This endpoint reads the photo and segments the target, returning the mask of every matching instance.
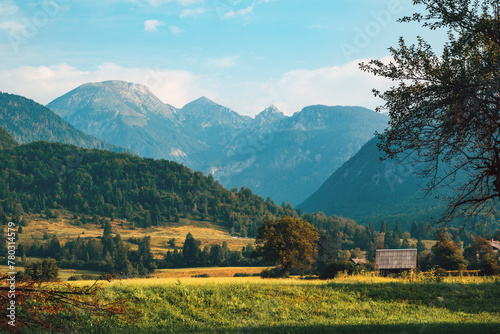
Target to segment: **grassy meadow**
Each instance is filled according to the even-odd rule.
[[[122,298],[128,303],[129,315],[136,315],[135,320],[127,321],[120,317],[102,318],[93,317],[71,322],[68,330],[83,333],[498,333],[500,329],[500,282],[499,278],[459,277],[445,278],[443,282],[419,281],[379,277],[372,274],[353,276],[343,275],[333,280],[302,280],[298,278],[267,280],[256,277],[233,278],[229,277],[137,279],[121,280],[102,283],[100,300],[107,302]],[[89,281],[77,281],[70,284],[82,286],[94,283]]]
[[[119,234],[125,242],[130,238],[142,238],[147,236],[151,236],[151,250],[155,257],[160,258],[169,250],[174,250],[167,242],[171,239],[175,239],[177,248],[181,250],[187,234],[191,232],[196,239],[201,242],[201,248],[207,245],[211,246],[217,244],[227,243],[230,250],[240,250],[245,247],[250,243],[254,244],[254,239],[232,237],[228,232],[228,230],[211,222],[182,219],[177,223],[169,223],[169,226],[142,228],[134,228],[129,222],[118,219],[110,222],[114,233]],[[43,235],[47,234],[51,236],[56,234],[62,244],[69,240],[77,238],[101,237],[103,233],[103,229],[100,225],[89,223],[80,226],[73,224],[74,218],[70,213],[62,212],[62,217],[57,219],[51,219],[43,218],[38,215],[33,215],[29,218],[30,222],[28,226],[24,227],[23,233],[19,234],[19,242],[31,242],[34,238],[44,242]],[[131,249],[136,249],[137,245],[129,244]]]

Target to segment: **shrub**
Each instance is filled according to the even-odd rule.
[[[102,279],[102,276],[98,275],[86,274],[81,274],[79,275],[74,275],[69,277],[68,280],[68,281],[87,280],[97,280]]]
[[[233,277],[248,277],[252,276],[252,274],[246,273],[235,273]]]
[[[289,275],[288,271],[283,270],[282,268],[276,267],[277,268],[263,270],[260,274],[261,277],[264,278],[287,278],[290,276]]]
[[[357,272],[358,268],[357,267],[354,263],[345,261],[336,261],[327,266],[325,270],[324,271],[320,273],[320,278],[323,279],[331,279],[335,277],[339,272],[346,272],[349,274],[353,274],[351,273]]]
[[[190,277],[197,278],[207,278],[211,276],[207,273],[204,274],[194,275],[193,275]]]

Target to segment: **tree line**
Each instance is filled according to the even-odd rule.
[[[142,158],[126,154],[121,154],[105,151],[80,149],[74,146],[56,143],[36,142],[9,149],[0,150],[0,223],[8,220],[19,221],[24,214],[39,214],[49,218],[57,218],[58,210],[67,210],[78,215],[82,223],[86,222],[88,216],[94,216],[125,219],[136,227],[165,226],[184,219],[210,221],[223,226],[243,237],[255,237],[260,222],[286,215],[298,215],[290,204],[276,205],[269,197],[265,200],[247,188],[227,190],[211,177],[199,172],[194,172],[188,168],[175,162]]]

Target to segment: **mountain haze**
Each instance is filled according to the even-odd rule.
[[[161,102],[146,86],[120,81],[108,81],[104,82],[84,84],[46,105],[51,109],[79,129],[114,144],[130,148],[138,152],[141,156],[166,159],[182,163],[194,169],[201,170],[208,159],[220,158],[224,147],[234,134],[244,127],[251,119],[240,115],[203,97],[186,105],[182,110]]]
[[[374,132],[383,130],[387,125],[388,117],[360,107],[332,107],[320,105],[307,107],[289,118],[272,105],[253,118],[241,115],[204,97],[195,100],[178,109],[162,102],[145,86],[119,81],[108,81],[100,83],[91,83],[83,85],[49,103],[49,107],[79,129],[114,144],[134,149],[142,156],[172,160],[214,176],[225,187],[248,187],[263,197],[270,197],[277,202],[290,202],[295,205],[317,190],[333,171],[355,154],[360,147],[373,137]]]
[[[216,178],[221,179],[223,184],[229,187],[245,185],[262,196],[269,196],[277,202],[289,202],[295,205],[301,202],[319,188],[329,175],[357,152],[361,146],[371,139],[376,131],[382,131],[387,125],[387,117],[365,108],[317,105],[307,107],[290,117],[286,117],[274,108],[266,109],[254,119],[254,126],[237,136],[228,153],[228,157],[212,170]]]
[[[406,164],[402,165],[397,164],[391,159],[380,161],[381,154],[377,147],[378,138],[374,138],[362,147],[357,154],[335,171],[328,179],[316,192],[297,207],[306,212],[324,211],[327,215],[334,214],[351,218],[365,225],[370,222],[377,223],[384,219],[387,223],[394,223],[399,220],[407,230],[413,221],[428,220],[432,217],[437,219],[443,213],[444,203],[432,196],[428,196],[421,190],[420,185],[425,185],[425,180],[415,175],[423,166]]]

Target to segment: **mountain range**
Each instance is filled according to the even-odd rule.
[[[356,153],[362,145],[372,138],[375,131],[382,131],[387,125],[388,117],[360,107],[331,107],[320,105],[307,107],[291,116],[286,116],[272,105],[253,118],[239,114],[204,97],[189,103],[180,109],[162,102],[145,86],[119,81],[84,84],[49,103],[48,107],[78,129],[112,144],[126,147],[145,157],[162,158],[172,160],[214,176],[225,187],[249,187],[264,198],[269,196],[276,202],[289,202],[294,205],[301,202],[324,182],[332,172]]]
[[[67,144],[71,144],[86,148],[97,148],[122,153],[136,154],[133,150],[109,144],[100,139],[89,135],[77,129],[60,117],[44,106],[24,97],[0,92],[0,126],[5,130],[19,143],[27,143],[35,141],[39,141],[58,142]]]
[[[350,159],[332,174],[316,192],[297,207],[306,212],[313,212],[322,211],[328,215],[333,214],[351,218],[364,225],[371,223],[378,223],[383,220],[391,225],[399,221],[405,229],[409,229],[413,221],[421,221],[439,218],[444,213],[445,205],[441,200],[435,198],[437,194],[444,198],[444,189],[426,197],[421,187],[427,182],[416,174],[424,167],[418,164],[397,164],[393,159],[380,160],[381,154],[377,148],[378,138],[374,138],[367,143]]]

